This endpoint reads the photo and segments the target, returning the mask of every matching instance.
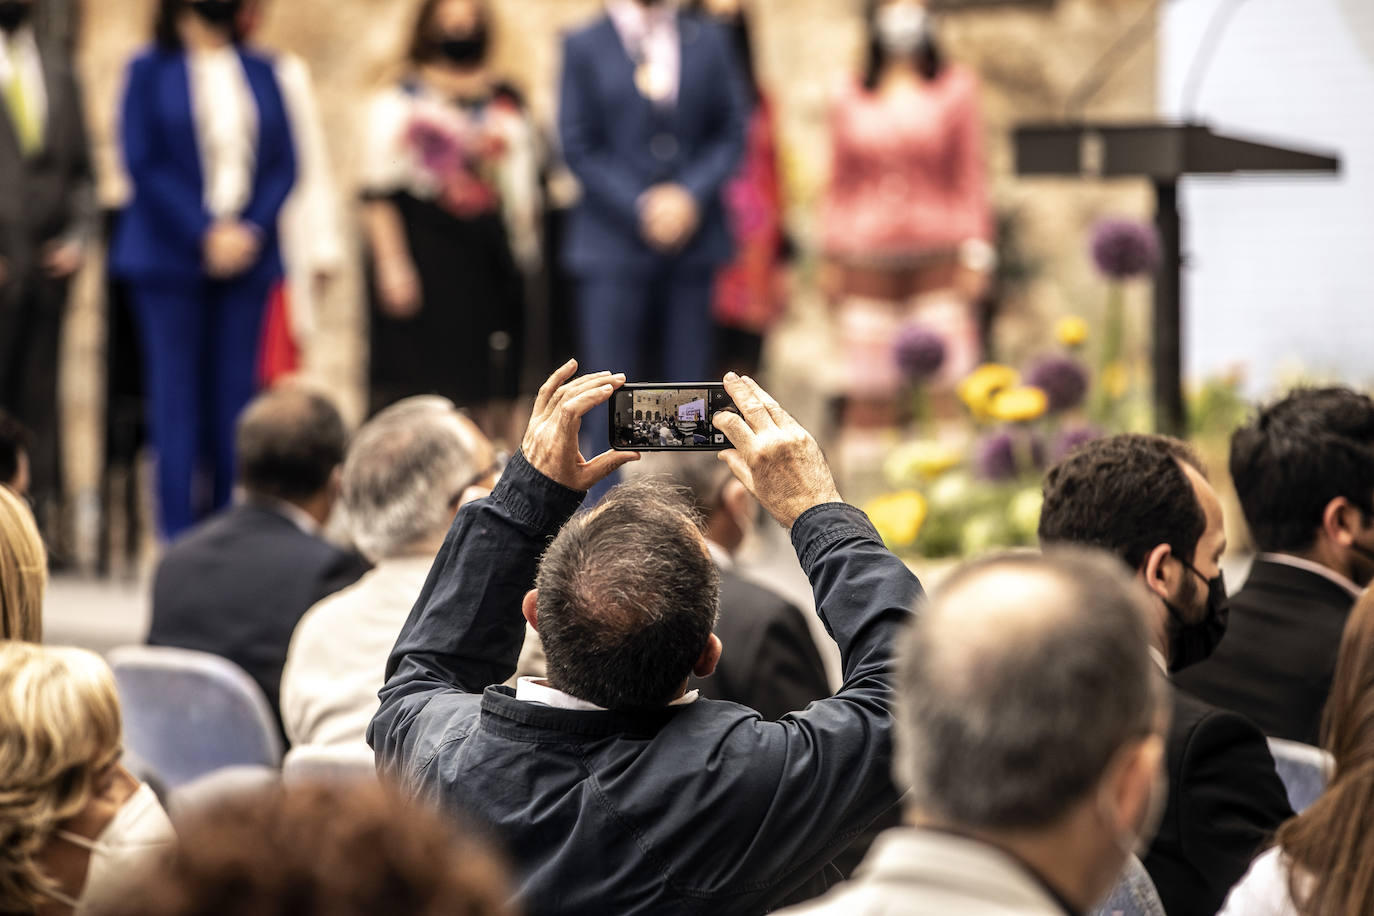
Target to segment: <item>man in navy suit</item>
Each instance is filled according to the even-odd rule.
[[[564,157],[581,184],[584,196],[572,214],[562,258],[566,269],[576,279],[580,362],[587,368],[625,372],[628,378],[694,381],[706,378],[712,366],[710,304],[715,271],[731,257],[733,244],[722,207],[721,188],[733,174],[742,153],[748,112],[743,85],[733,56],[716,24],[679,10],[675,0],[609,0],[606,14],[565,41],[559,124]],[[606,417],[596,411],[584,426],[590,451],[600,452],[607,439]]]

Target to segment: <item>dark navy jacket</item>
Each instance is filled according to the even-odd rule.
[[[367,733],[382,772],[449,810],[461,810],[492,828],[516,864],[524,906],[530,914],[748,914],[765,912],[812,878],[869,823],[898,800],[890,780],[894,641],[923,592],[915,577],[885,547],[863,513],[842,503],[814,507],[792,527],[793,544],[814,588],[818,609],[843,654],[844,684],[837,694],[772,723],[738,704],[708,700],[641,713],[567,710],[516,700],[508,687],[494,687],[515,669],[523,633],[520,600],[532,583],[542,549],[581,503],[582,496],[547,480],[517,455],[489,499],[462,508],[389,660],[380,708]]]
[[[657,105],[640,94],[634,82],[635,66],[608,16],[565,39],[558,126],[565,160],[582,185],[583,197],[572,213],[563,252],[564,266],[575,275],[648,274],[669,267],[709,271],[728,261],[734,250],[721,199],[721,188],[732,177],[743,153],[749,108],[736,62],[718,26],[694,14],[682,13],[678,15],[681,40],[681,89],[675,106]],[[701,217],[697,234],[680,254],[669,257],[655,252],[641,238],[637,201],[650,186],[665,182],[683,184],[695,198]]]
[[[193,282],[204,278],[203,239],[213,220],[203,205],[204,178],[193,116],[186,56],[183,52],[155,49],[138,56],[129,66],[121,116],[121,148],[133,188],[133,197],[122,218],[111,252],[114,273],[134,281]],[[256,104],[258,138],[252,194],[241,218],[255,226],[263,237],[263,252],[252,272],[270,277],[282,274],[276,221],[296,179],[296,159],[286,107],[270,58],[240,47],[238,52]]]

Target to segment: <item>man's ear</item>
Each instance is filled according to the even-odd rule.
[[[1338,496],[1329,501],[1322,513],[1322,531],[1328,539],[1338,546],[1347,548],[1355,541],[1355,533],[1363,528],[1363,515],[1346,497]]]
[[[753,497],[738,479],[730,478],[722,489],[721,502],[734,519],[746,518],[750,516]]]
[[[1139,574],[1147,588],[1166,602],[1174,592],[1175,571],[1171,570],[1165,563],[1172,555],[1172,547],[1167,544],[1159,544],[1146,555]]]
[[[720,659],[723,649],[723,645],[720,639],[713,633],[709,637],[707,643],[693,668],[693,673],[700,678],[709,677],[714,671]]]
[[[1109,771],[1109,789],[1116,830],[1135,834],[1152,833],[1159,826],[1154,822],[1161,814],[1165,799],[1156,797],[1166,783],[1161,777],[1165,748],[1164,738],[1157,734],[1153,734],[1124,749],[1116,766]],[[1144,841],[1148,843],[1153,836],[1143,836]]]
[[[528,624],[536,633],[538,632],[537,589],[531,589],[525,595],[522,602],[522,613]]]

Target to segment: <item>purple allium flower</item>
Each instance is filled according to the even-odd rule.
[[[1044,443],[1034,435],[1004,430],[986,436],[977,444],[975,462],[979,476],[989,481],[998,482],[1012,480],[1024,472],[1042,469],[1044,465]]]
[[[1063,356],[1050,356],[1033,365],[1026,377],[1027,384],[1042,389],[1048,398],[1050,412],[1058,412],[1075,408],[1083,403],[1088,387],[1087,371],[1076,359]]]
[[[946,359],[946,346],[942,336],[929,327],[918,322],[912,322],[903,326],[898,333],[895,348],[897,362],[905,378],[912,383],[924,382],[939,372]]]
[[[1052,450],[1052,462],[1057,463],[1063,460],[1080,447],[1105,435],[1103,431],[1093,426],[1080,426],[1062,431],[1054,442]]]
[[[1103,219],[1093,227],[1091,239],[1091,255],[1099,271],[1113,280],[1124,280],[1153,273],[1160,262],[1160,244],[1154,228],[1148,224],[1126,219]]]

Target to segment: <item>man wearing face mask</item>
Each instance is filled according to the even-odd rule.
[[[982,559],[953,573],[919,614],[900,648],[895,777],[908,786],[906,825],[883,833],[853,882],[815,903],[789,912],[802,916],[920,916],[924,914],[1072,916],[1089,912],[1111,890],[1135,849],[1150,838],[1165,794],[1160,779],[1167,701],[1146,649],[1148,605],[1142,589],[1109,557],[1095,551],[1058,550],[1041,557],[1023,554]]]
[[[1228,624],[1228,599],[1219,563],[1226,544],[1220,503],[1192,450],[1182,441],[1159,436],[1120,435],[1092,441],[1047,472],[1039,534],[1042,546],[1072,544],[1104,548],[1124,561],[1151,595],[1150,651],[1161,671],[1172,674],[1206,659],[1220,642]],[[1247,718],[1205,703],[1175,686],[1171,687],[1172,720],[1167,741],[1168,804],[1161,828],[1144,860],[1170,916],[1210,916],[1219,909],[1229,888],[1241,877],[1260,846],[1292,812],[1263,735]]]
[[[94,230],[96,213],[82,103],[65,36],[38,27],[41,10],[38,0],[0,0],[0,409],[7,410],[32,430],[31,496],[39,523],[51,550],[61,548],[62,483],[58,381],[59,347],[70,279],[83,262],[86,245]]]
[[[112,673],[103,660],[86,650],[44,647],[20,642],[0,643],[0,851],[0,912],[83,915],[101,912],[113,902],[131,876],[170,850],[176,840],[168,819],[149,785],[140,783],[120,765],[121,715]]]
[[[564,47],[558,129],[566,161],[582,186],[582,198],[571,216],[562,261],[576,281],[580,360],[587,368],[626,372],[628,377],[684,381],[712,377],[711,299],[716,273],[734,251],[722,201],[722,188],[733,176],[743,151],[748,112],[743,78],[721,27],[705,18],[679,8],[676,0],[607,0],[605,16],[569,36]],[[584,450],[599,451],[607,441],[606,417],[595,413],[584,426]]]
[[[661,474],[687,489],[693,508],[701,520],[708,549],[720,575],[720,616],[714,632],[729,649],[708,679],[693,678],[688,689],[699,689],[705,697],[739,703],[757,711],[770,722],[832,694],[818,649],[800,609],[775,592],[746,578],[736,567],[735,556],[753,526],[759,504],[712,453],[646,459],[640,469],[646,473]]]
[[[1203,699],[1251,718],[1267,735],[1316,745],[1345,623],[1356,599],[1374,578],[1374,399],[1347,388],[1300,389],[1262,410],[1231,438],[1230,467],[1242,507],[1259,552],[1243,588],[1236,594],[1229,635],[1214,657],[1182,674],[1180,684]]]

